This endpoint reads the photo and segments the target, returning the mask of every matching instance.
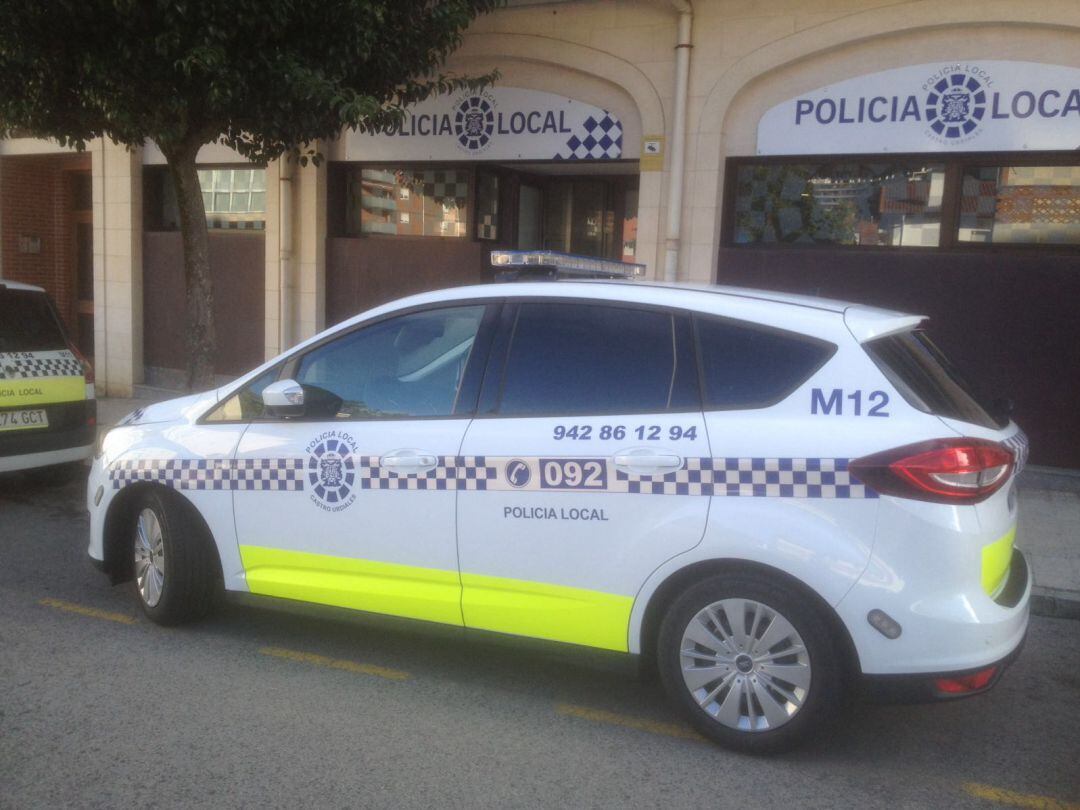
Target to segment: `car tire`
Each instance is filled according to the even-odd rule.
[[[657,643],[657,663],[666,692],[697,730],[723,746],[748,753],[769,753],[789,749],[830,724],[839,713],[845,691],[843,659],[820,612],[810,599],[789,587],[751,571],[713,577],[696,583],[672,602],[663,619]]]
[[[221,591],[220,570],[212,539],[204,528],[193,517],[191,511],[175,495],[151,489],[139,498],[132,509],[130,522],[131,542],[129,549],[133,565],[132,584],[136,600],[147,617],[159,625],[178,625],[203,618],[216,606]]]

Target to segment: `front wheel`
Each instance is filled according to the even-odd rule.
[[[727,747],[749,752],[772,752],[790,748],[831,720],[839,707],[843,690],[842,660],[815,605],[803,596],[764,577],[747,572],[711,578],[695,584],[672,603],[664,617],[658,641],[658,666],[667,693],[700,732]]]
[[[206,615],[215,604],[220,587],[219,565],[212,547],[212,540],[184,506],[164,493],[151,491],[142,496],[133,510],[132,535],[133,585],[137,601],[145,614],[157,624],[173,625],[195,620]]]

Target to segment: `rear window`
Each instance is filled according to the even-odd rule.
[[[25,352],[64,349],[69,348],[66,339],[47,297],[42,293],[33,291],[0,289],[0,352]]]
[[[836,350],[835,345],[790,332],[723,319],[696,317],[696,323],[706,408],[715,410],[760,408],[772,405],[787,397],[818,370]]]
[[[865,344],[867,352],[897,390],[910,405],[924,412],[989,428],[1001,428],[1008,424],[1008,419],[994,415],[997,409],[989,402],[979,397],[972,388],[932,341],[921,329],[880,338]]]

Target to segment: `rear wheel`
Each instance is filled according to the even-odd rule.
[[[843,692],[843,673],[840,657],[816,606],[803,596],[756,574],[743,573],[707,579],[690,588],[669,607],[662,624],[657,649],[659,670],[668,694],[698,730],[725,746],[749,752],[767,752],[787,749],[816,731],[836,715]]]
[[[142,496],[133,509],[132,536],[133,586],[137,600],[144,613],[154,622],[164,625],[173,625],[195,620],[206,615],[215,604],[220,590],[219,567],[212,546],[212,540],[192,516],[186,506],[162,492],[151,491]]]

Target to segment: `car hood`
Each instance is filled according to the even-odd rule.
[[[210,390],[140,407],[130,413],[117,423],[117,427],[181,421],[192,422],[201,416],[206,410],[217,402],[220,389]]]

